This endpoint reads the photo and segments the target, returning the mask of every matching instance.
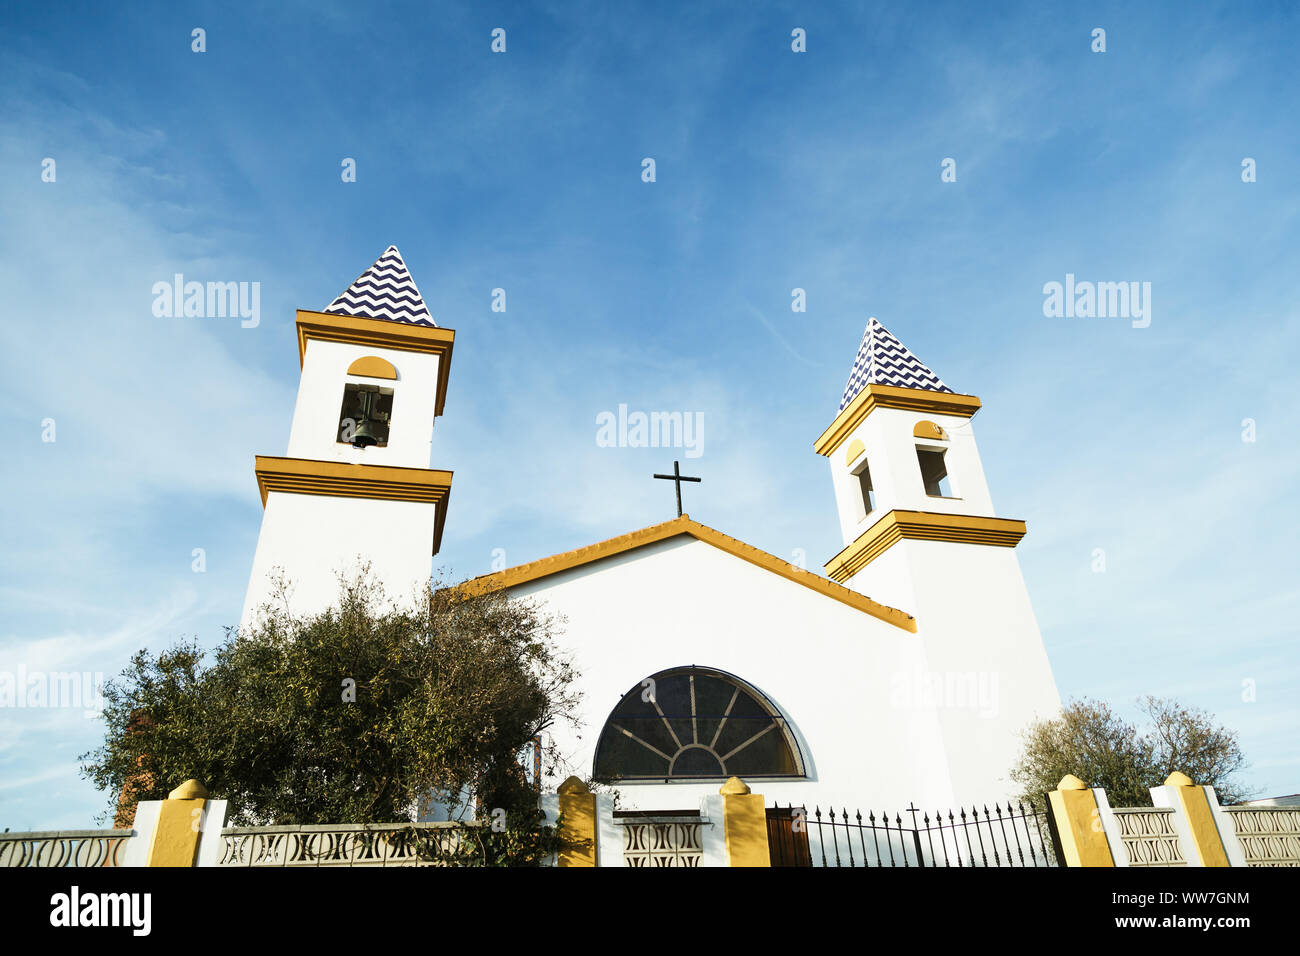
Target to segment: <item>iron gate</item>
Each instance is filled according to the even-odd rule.
[[[857,811],[851,816],[847,808],[807,811],[805,807],[775,806],[768,810],[769,847],[772,866],[872,867],[1049,867],[1059,865],[1053,849],[1047,813],[1031,804],[1019,804],[930,813],[912,806],[895,814]]]

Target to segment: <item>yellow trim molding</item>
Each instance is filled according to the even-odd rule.
[[[598,543],[469,580],[458,586],[467,594],[479,594],[509,588],[680,535],[685,534],[906,631],[916,632],[916,619],[900,610],[889,607],[804,569],[799,568],[770,554],[694,521],[687,514],[674,519]]]
[[[948,440],[948,433],[934,421],[924,420],[916,424],[913,431],[913,436],[918,438],[940,440]]]
[[[846,451],[845,462],[846,467],[851,466],[854,461],[865,451],[865,445],[859,440],[853,440]]]
[[[454,330],[444,328],[420,326],[394,321],[297,310],[296,326],[301,365],[304,361],[308,341],[313,340],[372,346],[437,355],[439,359],[435,414],[439,416],[443,413],[455,334]]]
[[[981,407],[980,400],[974,396],[872,384],[863,388],[814,443],[815,453],[829,457],[876,407],[883,407],[957,416],[969,418]]]
[[[393,380],[397,380],[397,372],[394,366],[382,358],[375,356],[365,356],[354,361],[347,370],[348,375],[378,378]]]
[[[895,509],[885,514],[855,540],[824,565],[828,576],[834,581],[844,582],[897,542],[905,538],[1007,547],[1015,547],[1027,532],[1026,524],[1022,520],[900,510]]]
[[[270,492],[276,492],[433,503],[437,505],[433,546],[434,555],[439,552],[453,473],[448,471],[264,456],[256,456],[255,471],[264,508]]]

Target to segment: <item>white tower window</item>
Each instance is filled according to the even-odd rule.
[[[953,497],[944,460],[945,450],[917,446],[917,455],[922,479],[926,494],[932,497]]]

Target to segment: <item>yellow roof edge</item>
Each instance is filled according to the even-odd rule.
[[[471,579],[450,589],[476,595],[513,587],[680,535],[685,534],[849,606],[906,631],[916,633],[916,619],[900,610],[886,606],[844,586],[807,570],[795,566],[777,557],[682,515],[677,518],[586,546]]]
[[[979,397],[965,394],[871,384],[862,388],[813,444],[815,453],[827,457],[834,453],[860,423],[877,407],[894,408],[923,413],[950,415],[970,418],[982,406]]]
[[[421,326],[399,321],[298,309],[294,318],[301,366],[305,361],[307,342],[312,339],[439,355],[438,378],[435,400],[435,416],[443,415],[449,379],[449,372],[456,334],[454,329],[438,326]]]

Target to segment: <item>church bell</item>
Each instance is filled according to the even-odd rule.
[[[379,392],[366,390],[358,393],[359,408],[356,427],[353,434],[352,443],[353,447],[364,447],[373,446],[386,437],[383,433],[383,424],[387,418],[386,414],[377,410]]]

